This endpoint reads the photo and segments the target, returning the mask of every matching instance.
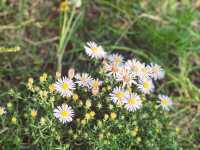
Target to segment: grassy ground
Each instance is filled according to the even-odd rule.
[[[172,123],[176,127],[181,129],[179,138],[180,142],[184,149],[200,149],[200,127],[199,129],[200,118],[200,47],[199,43],[200,39],[200,26],[199,17],[200,19],[199,5],[197,1],[185,0],[125,0],[84,0],[79,20],[73,29],[74,31],[65,50],[63,61],[63,73],[65,73],[70,65],[81,69],[87,66],[79,62],[87,62],[83,56],[83,44],[90,40],[94,40],[104,45],[107,51],[119,51],[127,54],[127,58],[130,56],[135,56],[147,62],[153,61],[163,66],[166,71],[166,80],[158,90],[158,92],[163,91],[174,97],[177,109],[171,117]],[[58,8],[59,6],[59,1],[37,0],[32,1],[26,0],[2,0],[0,3],[0,47],[7,47],[20,46],[22,51],[14,53],[0,53],[0,99],[6,96],[5,92],[11,87],[16,87],[30,76],[38,76],[45,71],[53,75],[56,70],[56,51],[58,47],[59,40],[60,20]]]

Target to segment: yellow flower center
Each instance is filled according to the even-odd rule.
[[[130,80],[129,76],[128,75],[124,75],[123,78],[124,82],[129,82]]]
[[[144,82],[143,85],[144,89],[148,89],[150,86],[149,82]]]
[[[99,82],[97,81],[93,81],[92,86],[94,88],[98,88],[99,86]]]
[[[125,93],[123,92],[119,92],[116,94],[117,98],[121,100],[125,95]]]
[[[166,99],[164,99],[161,101],[162,105],[168,105],[168,100]]]
[[[62,88],[64,90],[68,90],[69,88],[69,84],[67,83],[63,83]]]
[[[135,98],[131,98],[128,100],[128,104],[131,105],[136,105],[137,101]]]
[[[66,111],[62,111],[60,114],[62,118],[67,118],[69,115],[70,114]]]
[[[98,50],[98,48],[97,47],[93,47],[91,48],[92,52],[96,53]]]
[[[114,60],[115,65],[116,64],[120,64],[121,60],[120,57],[115,57]]]

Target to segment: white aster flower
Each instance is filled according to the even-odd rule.
[[[119,73],[121,69],[122,68],[118,65],[113,64],[115,63],[108,63],[110,64],[106,63],[104,66],[105,72],[109,73],[108,74],[108,76],[114,75],[112,76],[116,77],[117,73]]]
[[[123,105],[126,97],[127,93],[122,87],[117,87],[115,88],[114,88],[112,93],[110,95],[110,99],[115,103],[119,105]]]
[[[105,57],[106,56],[106,52],[104,50],[102,46],[98,46],[95,42],[87,42],[86,45],[85,47],[84,45],[85,51],[87,54],[88,55],[92,58],[99,59],[101,59]]]
[[[131,70],[131,72],[139,77],[142,77],[143,75],[143,69],[145,66],[145,64],[140,62],[141,61],[139,61],[135,59],[130,59],[132,60],[128,60],[125,64],[126,68],[129,68],[127,69]]]
[[[56,91],[61,94],[61,96],[65,97],[65,96],[69,97],[73,94],[72,91],[73,90],[75,89],[75,85],[73,81],[72,80],[67,78],[68,77],[63,77],[63,78],[58,80],[55,84]]]
[[[134,83],[135,85],[136,82],[132,79],[135,77],[134,74],[127,69],[125,68],[123,68],[119,71],[121,72],[118,72],[116,76],[116,80],[119,82],[122,82],[123,83],[123,87],[126,86],[130,86]]]
[[[122,55],[115,53],[117,54],[112,54],[108,56],[108,60],[109,60],[111,64],[120,65],[122,65],[124,61],[124,57]]]
[[[98,79],[93,79],[90,83],[90,88],[92,89],[92,93],[93,95],[97,95],[99,92],[99,88],[102,84],[103,82]]]
[[[131,93],[127,94],[127,96],[125,102],[125,108],[130,111],[134,111],[140,108],[141,108],[142,104],[142,102],[140,96],[135,93]]]
[[[61,121],[64,125],[66,122],[71,122],[74,115],[74,112],[71,107],[66,104],[62,104],[62,106],[58,106],[55,110],[54,108],[54,116],[60,120],[60,123]]]
[[[87,73],[84,73],[80,74],[76,74],[75,78],[79,81],[77,81],[75,82],[79,84],[78,85],[82,87],[86,87],[89,88],[90,84],[92,81],[93,80],[91,76]]]
[[[172,98],[171,100],[168,96],[164,95],[159,95],[158,98],[160,99],[160,103],[159,101],[161,107],[165,110],[169,110],[169,106],[170,108],[173,104]]]
[[[141,70],[139,78],[142,79],[146,78],[150,78],[152,74],[151,73],[151,68],[148,64],[147,66],[144,65]]]
[[[151,77],[155,80],[164,78],[165,73],[163,69],[161,68],[162,67],[156,64],[151,64],[150,67],[151,73]]]
[[[98,79],[93,79],[90,83],[90,87],[93,89],[97,89],[101,86],[103,82]]]
[[[0,116],[1,116],[6,113],[5,108],[5,107],[0,106]]]
[[[154,91],[154,85],[151,79],[149,78],[150,79],[146,78],[145,78],[143,79],[142,79],[139,81],[138,88],[141,92],[145,94],[149,94]]]

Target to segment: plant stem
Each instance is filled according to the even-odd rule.
[[[74,7],[71,14],[70,12],[70,17],[68,21],[68,16],[66,11],[64,14],[64,18],[63,22],[62,27],[60,38],[59,47],[57,53],[57,72],[63,73],[62,72],[62,61],[64,53],[65,48],[67,45],[71,36],[72,35],[68,33],[70,33],[71,24],[72,24],[75,13],[75,9]]]

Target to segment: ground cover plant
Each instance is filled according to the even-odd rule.
[[[25,144],[33,146],[40,149],[63,149],[80,147],[80,149],[84,149],[84,144],[86,149],[94,148],[99,149],[155,149],[160,148],[169,149],[177,149],[176,136],[175,128],[170,128],[165,111],[168,111],[174,102],[168,96],[161,94],[157,96],[152,93],[155,87],[154,82],[164,77],[164,70],[158,65],[153,63],[149,64],[142,63],[135,58],[125,61],[122,55],[118,54],[113,54],[107,55],[102,46],[98,46],[95,42],[88,42],[85,48],[87,54],[94,59],[95,67],[90,74],[86,73],[75,73],[75,69],[70,69],[67,76],[62,76],[57,71],[57,81],[53,83],[54,79],[45,73],[39,78],[39,83],[35,82],[33,78],[28,78],[27,88],[31,92],[21,93],[18,91],[10,91],[10,95],[15,102],[22,101],[23,105],[19,107],[21,113],[25,113],[22,120],[14,115],[10,121],[17,126],[19,122],[25,123],[26,130],[20,132],[22,138],[18,139],[17,143],[13,143],[13,140],[6,137],[3,138],[3,148],[21,147],[21,142],[25,142]],[[2,124],[3,128],[9,125],[7,122],[7,111],[5,107],[1,107]],[[8,105],[9,110],[8,115],[15,110],[10,102]],[[64,126],[56,122],[56,117]],[[91,74],[97,77],[91,77]],[[57,143],[61,144],[58,147]]]
[[[5,0],[0,2],[0,77],[0,118],[0,149],[7,149],[35,149],[84,149],[162,149],[199,149],[199,102],[200,98],[199,81],[200,77],[199,72],[199,1],[155,0],[150,1],[146,0],[139,1],[101,0],[67,1],[55,1],[37,0],[33,1],[23,0]],[[140,62],[140,67],[150,68],[157,64],[162,67],[166,77],[158,81],[152,80],[152,94],[143,93],[139,87],[142,83],[137,74],[133,75],[133,81],[131,88],[121,82],[118,75],[110,72],[113,67],[110,63],[110,57],[104,56],[118,56],[124,60],[123,64]],[[111,100],[114,89],[119,90],[125,89],[128,98],[131,94],[141,100],[139,107],[134,107],[134,112],[127,111],[127,97],[121,107]],[[70,78],[71,93],[64,99],[60,93],[52,87],[57,83],[61,84]],[[60,116],[53,114],[60,106],[67,107],[73,117],[67,119],[65,124],[59,121]],[[96,90],[90,86],[82,88],[78,82],[80,78],[89,76],[100,84]],[[173,106],[167,110],[163,110],[159,103],[162,98],[162,94],[167,95],[173,100]],[[98,53],[101,59],[96,60],[88,49],[85,53],[85,49],[95,46],[99,48],[100,44],[105,53]],[[86,43],[91,40],[98,43]]]

